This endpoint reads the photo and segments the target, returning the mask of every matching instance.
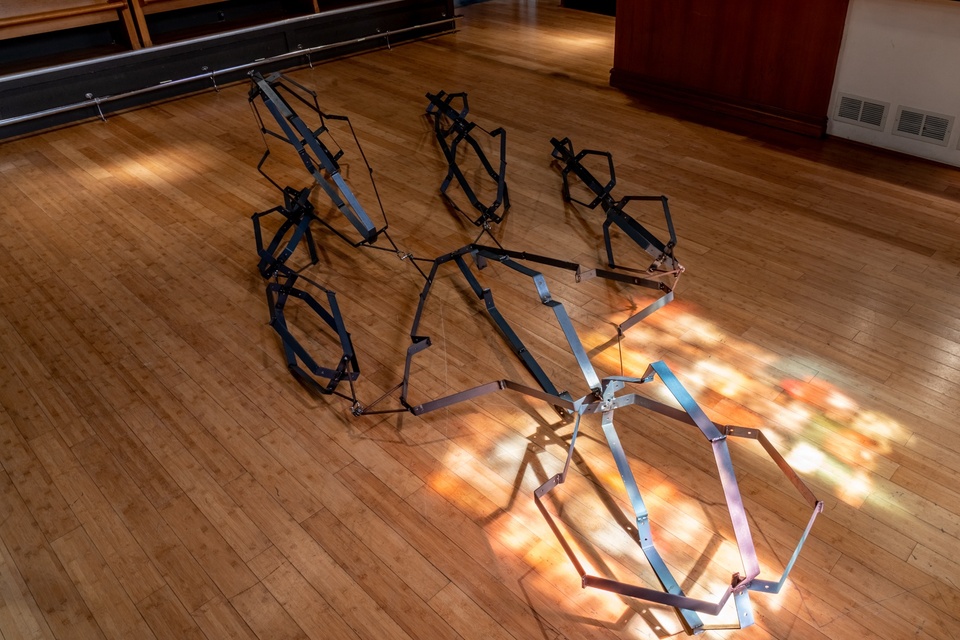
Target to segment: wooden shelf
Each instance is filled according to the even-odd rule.
[[[141,44],[126,0],[36,0],[29,3],[0,0],[0,75],[2,75],[140,48]]]

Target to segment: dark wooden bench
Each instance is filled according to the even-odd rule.
[[[140,32],[142,41],[144,46],[152,46],[152,40],[146,20],[147,15],[204,5],[224,1],[222,0],[129,0]],[[314,12],[318,11],[317,0],[312,0]]]
[[[123,0],[33,0],[29,2],[10,0],[0,0],[0,40],[96,24],[118,21],[123,24],[132,48],[140,48],[140,43],[127,1]]]

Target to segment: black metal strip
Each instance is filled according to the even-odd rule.
[[[280,337],[288,367],[293,375],[313,391],[327,395],[335,393],[336,388],[343,380],[354,381],[360,376],[360,368],[333,291],[328,290],[284,267],[280,267],[276,281],[269,283],[266,288],[266,295],[270,313],[270,325]],[[285,314],[286,305],[291,297],[301,300],[317,316],[337,334],[341,352],[337,365],[332,368],[319,365],[289,330]],[[296,286],[301,279],[324,292],[330,305],[330,310],[325,309],[309,292]],[[318,378],[326,379],[326,383],[321,383]],[[282,273],[284,280],[278,280]]]
[[[441,91],[436,94],[425,94],[429,101],[425,114],[433,119],[435,134],[448,166],[448,171],[441,185],[440,191],[452,206],[475,225],[485,227],[491,223],[498,224],[504,218],[496,213],[502,204],[505,210],[510,208],[509,194],[506,182],[506,131],[501,127],[488,132],[466,118],[469,112],[467,93],[448,93]],[[493,201],[487,204],[480,201],[473,187],[459,166],[457,154],[460,143],[464,141],[472,148],[487,175],[496,183],[496,194]],[[499,143],[499,161],[496,169],[490,161],[478,141],[472,135],[473,129],[479,129]],[[481,216],[471,219],[447,195],[447,190],[454,178],[471,205]],[[454,100],[460,100],[462,105],[460,110],[453,107]]]
[[[319,261],[310,225],[314,218],[312,205],[309,201],[310,188],[306,188],[299,192],[288,186],[284,191],[285,204],[266,211],[253,214],[252,218],[258,255],[260,256],[258,270],[264,278],[271,278],[282,267],[293,253],[301,241],[305,241],[308,247],[312,265]],[[280,213],[285,219],[269,244],[264,248],[262,236],[261,218],[273,213]],[[279,247],[292,227],[293,231],[282,251]]]
[[[329,119],[350,122],[346,116],[327,114],[320,109],[314,92],[275,73],[266,78],[252,70],[250,76],[252,84],[248,99],[254,107],[262,132],[281,139],[293,147],[316,184],[322,188],[334,205],[359,233],[362,239],[355,245],[374,242],[379,234],[386,228],[386,219],[382,230],[376,227],[341,174],[338,162],[343,153],[342,149],[334,153],[321,141],[320,136],[328,131],[325,122]],[[281,92],[292,96],[320,118],[320,126],[316,129],[311,129],[284,98]],[[264,124],[255,105],[255,100],[259,97],[283,132],[282,136],[270,131]],[[257,167],[266,176],[263,166],[269,154],[269,149]],[[371,181],[376,189],[372,170],[367,163]],[[299,89],[300,93],[286,84],[285,80]],[[351,125],[349,126],[359,147],[359,143]],[[310,101],[301,94],[310,95]],[[274,185],[277,183],[267,176]]]

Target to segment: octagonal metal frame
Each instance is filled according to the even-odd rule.
[[[360,376],[360,368],[334,292],[305,277],[282,267],[275,280],[266,286],[266,295],[270,313],[270,325],[280,337],[288,367],[292,375],[308,389],[324,395],[337,395],[357,402],[352,383]],[[285,314],[285,307],[291,297],[300,300],[336,333],[342,354],[335,368],[320,366],[290,331]],[[325,308],[306,290],[296,285],[302,280],[325,294],[330,310]],[[336,390],[339,384],[345,380],[351,385],[351,392],[349,396]],[[327,383],[321,383],[319,379],[324,379]]]
[[[480,270],[485,268],[489,259],[531,278],[537,290],[539,301],[553,311],[584,377],[591,388],[599,388],[599,380],[563,304],[553,299],[542,274],[515,261],[516,253],[480,245],[468,245],[435,260],[420,295],[420,300],[410,333],[411,343],[407,351],[403,379],[399,386],[401,404],[417,416],[504,388],[499,381],[485,384],[427,402],[413,405],[408,402],[411,371],[414,356],[432,345],[430,337],[418,334],[423,312],[439,268],[446,263],[454,262],[478,299],[483,301],[486,309],[513,351],[537,382],[542,392],[514,383],[518,388],[529,389],[542,398],[553,398],[570,401],[570,395],[558,390],[495,304],[493,293],[489,288],[482,287],[464,257],[473,255]],[[560,405],[553,403],[561,413],[565,411]]]
[[[466,118],[469,112],[468,95],[464,92],[449,94],[442,90],[435,94],[427,93],[428,104],[425,114],[433,120],[435,134],[448,166],[448,172],[440,188],[441,193],[450,205],[476,226],[485,228],[491,223],[500,223],[504,217],[496,213],[502,204],[505,210],[510,208],[509,192],[506,182],[506,131],[501,127],[488,131]],[[497,184],[496,195],[490,204],[482,203],[457,162],[457,153],[460,143],[465,141],[473,149],[487,175]],[[481,215],[473,220],[447,195],[447,190],[454,178],[458,183],[470,203]],[[472,133],[474,129],[479,129],[499,143],[499,161],[496,170],[487,157],[479,143]],[[460,100],[461,108],[457,109],[453,105],[455,100]]]
[[[518,262],[525,261],[575,272],[577,282],[594,278],[608,279],[643,286],[650,286],[649,282],[636,276],[597,269],[585,270],[577,263],[535,254],[476,244],[471,244],[430,261],[432,265],[419,298],[419,302],[410,333],[411,343],[407,350],[403,378],[395,387],[366,407],[356,407],[354,414],[378,413],[370,409],[394,391],[400,389],[400,404],[416,416],[490,393],[506,389],[516,391],[551,402],[562,416],[572,410],[570,393],[560,393],[519,337],[496,307],[492,290],[482,287],[467,263],[466,257],[472,255],[480,269],[485,269],[489,261],[496,262],[531,278],[535,285],[540,303],[553,311],[570,349],[591,392],[599,392],[600,380],[563,304],[552,297],[543,274]],[[507,380],[497,380],[426,402],[413,404],[408,401],[412,365],[414,356],[433,345],[429,335],[420,335],[419,328],[427,301],[439,268],[450,261],[455,263],[478,299],[483,301],[486,309],[515,354],[534,377],[541,390]]]

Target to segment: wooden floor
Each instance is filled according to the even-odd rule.
[[[0,632],[3,638],[516,638],[660,638],[682,632],[673,611],[582,588],[533,501],[532,489],[561,468],[572,427],[544,404],[503,393],[432,414],[353,417],[345,400],[312,397],[289,376],[268,318],[249,217],[281,201],[255,168],[263,148],[241,84],[235,86],[0,145]],[[632,330],[618,349],[612,326],[648,300],[636,290],[544,270],[555,297],[565,302],[599,370],[640,375],[648,362],[664,358],[715,421],[763,428],[826,505],[786,587],[778,596],[754,595],[756,625],[740,632],[709,632],[706,637],[960,639],[960,174],[955,170],[832,141],[795,148],[775,146],[654,113],[606,84],[612,59],[613,19],[556,8],[556,2],[494,0],[465,7],[459,33],[304,69],[293,76],[318,91],[323,109],[351,116],[376,174],[394,239],[418,256],[433,257],[472,241],[477,230],[452,216],[437,194],[445,169],[424,112],[426,91],[468,91],[475,122],[507,129],[511,211],[496,234],[507,246],[601,265],[602,238],[599,212],[564,206],[549,155],[551,135],[615,153],[619,194],[668,194],[680,238],[677,254],[686,268],[676,302]],[[691,596],[715,598],[740,564],[709,449],[691,430],[637,409],[623,409],[615,418],[649,507],[659,548]],[[367,403],[399,381],[421,279],[393,253],[353,249],[318,230],[323,255],[311,277],[336,291],[360,358],[360,398]],[[570,478],[548,501],[593,572],[651,586],[656,580],[623,525],[630,517],[626,496],[596,420],[585,420]],[[417,363],[410,395],[415,402],[496,378],[530,381],[455,272],[439,276],[423,327],[436,344]],[[808,518],[808,509],[754,442],[731,445],[765,577],[778,576]],[[482,277],[560,387],[580,396],[586,390],[559,332],[527,278],[492,269]],[[376,209],[350,139],[342,135],[348,177],[369,209]],[[273,143],[279,180],[306,185],[304,170]],[[321,354],[337,356],[305,314],[291,313]]]

